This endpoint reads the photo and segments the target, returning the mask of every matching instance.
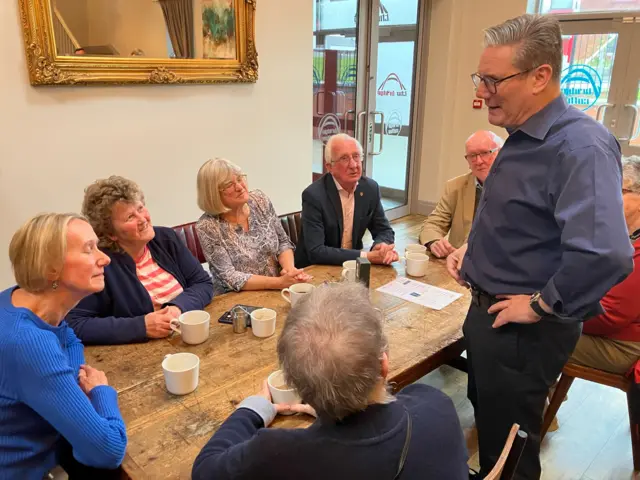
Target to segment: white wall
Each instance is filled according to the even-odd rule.
[[[482,47],[483,29],[526,12],[527,0],[432,0],[429,38],[427,83],[422,135],[422,153],[419,160],[420,164],[418,198],[420,204],[437,202],[447,179],[466,173],[469,169],[464,158],[464,143],[470,134],[479,129],[489,129],[506,138],[506,131],[488,124],[486,106],[481,110],[474,110],[471,103],[475,97],[470,74],[476,71]],[[418,205],[413,209],[421,210]]]
[[[263,189],[271,198],[277,211],[283,213],[300,209],[300,193],[311,181],[311,114],[312,2],[304,0],[265,0],[257,4],[257,43],[260,65],[258,84],[119,87],[30,87],[28,80],[17,1],[0,1],[0,97],[0,219],[0,289],[13,282],[6,251],[13,232],[30,216],[41,211],[79,211],[84,187],[96,179],[113,174],[123,175],[139,182],[144,190],[154,222],[159,225],[172,225],[197,219],[200,213],[196,205],[195,184],[197,169],[207,158],[222,155],[240,164],[247,172],[252,187]]]

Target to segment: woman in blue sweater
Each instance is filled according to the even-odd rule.
[[[84,364],[83,346],[63,319],[69,310],[83,298],[104,288],[104,269],[110,259],[97,248],[97,237],[84,218],[73,214],[42,214],[28,221],[14,235],[10,243],[9,254],[17,285],[0,293],[0,427],[0,477],[9,479],[40,480],[56,465],[61,464],[71,478],[95,478],[115,476],[117,472],[101,472],[93,469],[117,469],[124,457],[127,442],[125,426],[118,407],[116,391],[108,385],[104,373]]]
[[[85,298],[68,316],[67,321],[84,344],[118,344],[143,342],[149,339],[166,337],[171,333],[170,321],[187,311],[204,309],[214,297],[212,279],[171,228],[153,227],[144,199],[143,193],[135,182],[119,176],[112,176],[95,182],[86,189],[82,210],[99,238],[99,245],[110,258],[112,263],[105,269],[105,290]]]
[[[318,287],[292,308],[278,342],[278,355],[287,385],[296,389],[306,405],[272,405],[268,387],[257,395],[245,399],[231,416],[222,424],[197,457],[191,474],[194,480],[223,479],[246,480],[352,480],[356,479],[389,480],[468,480],[466,445],[453,403],[445,394],[427,385],[415,384],[405,388],[394,397],[388,393],[386,378],[390,367],[380,313],[371,305],[368,288],[353,283]],[[307,429],[267,428],[277,413],[302,412],[318,415],[316,422]]]

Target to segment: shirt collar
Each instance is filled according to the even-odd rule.
[[[483,188],[483,184],[481,184],[477,178],[478,177],[474,177],[475,183],[476,188],[481,190]]]
[[[348,195],[352,195],[354,193],[358,186],[359,182],[357,182],[353,193],[351,193],[347,192],[333,176],[332,174],[331,176],[337,188],[338,192],[343,191],[345,191]]]
[[[549,131],[558,119],[569,107],[563,95],[559,95],[542,109],[533,115],[520,126],[514,129],[507,129],[510,135],[519,130],[528,135],[539,140],[544,140]]]

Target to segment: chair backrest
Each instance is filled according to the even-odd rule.
[[[294,245],[297,245],[300,234],[302,224],[301,221],[301,211],[278,216],[285,231]]]
[[[498,460],[492,470],[485,476],[485,480],[513,480],[517,467],[528,437],[527,433],[521,430],[519,424],[513,424],[511,430]]]
[[[198,260],[201,263],[206,263],[207,261],[205,257],[195,228],[197,222],[192,222],[173,227],[173,229],[189,250]]]

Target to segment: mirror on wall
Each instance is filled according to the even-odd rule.
[[[33,85],[111,83],[188,83],[253,82],[257,80],[257,56],[255,44],[255,22],[256,0],[20,0],[26,50],[31,81]]]

